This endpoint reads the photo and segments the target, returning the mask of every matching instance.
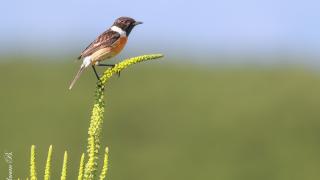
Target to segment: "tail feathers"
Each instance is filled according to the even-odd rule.
[[[76,75],[71,83],[69,87],[69,90],[71,90],[75,83],[78,79],[86,67],[87,66],[82,65],[81,66]]]

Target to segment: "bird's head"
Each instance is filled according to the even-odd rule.
[[[113,25],[114,26],[115,26],[121,29],[126,32],[127,37],[128,36],[132,30],[136,25],[142,24],[142,22],[134,20],[133,18],[127,17],[118,17],[120,18],[116,19]]]

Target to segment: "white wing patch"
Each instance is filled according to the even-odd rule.
[[[83,61],[83,62],[81,66],[86,67],[87,67],[91,64],[92,60],[91,62],[91,56],[88,56],[84,58]]]

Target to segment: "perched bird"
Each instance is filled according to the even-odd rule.
[[[77,59],[83,59],[82,63],[79,70],[68,88],[71,89],[84,70],[91,65],[97,78],[99,79],[99,76],[96,71],[95,66],[115,66],[110,64],[101,64],[100,62],[104,60],[109,59],[121,52],[125,45],[127,41],[129,35],[133,28],[137,25],[142,24],[142,22],[134,20],[133,18],[127,17],[120,17],[116,19],[112,26],[96,38],[80,55]]]

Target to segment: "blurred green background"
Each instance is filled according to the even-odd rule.
[[[167,57],[161,60],[143,63],[129,68],[121,74],[120,78],[113,78],[106,91],[106,107],[102,145],[110,147],[110,166],[108,178],[113,180],[128,179],[160,179],[226,179],[230,180],[249,179],[316,179],[320,177],[318,169],[320,162],[320,147],[319,138],[320,76],[318,72],[299,66],[226,66],[220,65],[212,66],[168,64],[171,59]],[[69,179],[75,179],[81,154],[86,148],[87,131],[96,80],[91,70],[85,72],[72,91],[68,91],[68,85],[78,67],[74,63],[44,63],[27,61],[18,58],[0,64],[1,99],[0,104],[0,146],[2,151],[14,152],[14,176],[24,178],[28,175],[30,145],[36,145],[39,178],[43,175],[46,156],[49,145],[53,145],[53,179],[58,179],[62,165],[63,151],[67,150],[69,154],[68,175]],[[0,160],[1,178],[7,177],[7,164]],[[62,59],[67,62],[71,60]]]
[[[212,179],[227,180],[309,180],[320,179],[320,110],[320,22],[320,0],[293,1],[289,0],[226,0],[222,1],[206,0],[137,0],[133,1],[65,0],[46,1],[36,0],[2,0],[0,9],[0,180],[8,176],[8,166],[3,157],[4,152],[13,152],[13,176],[25,179],[29,173],[30,146],[36,145],[39,180],[43,177],[46,155],[49,145],[53,145],[53,179],[59,179],[64,151],[69,152],[68,179],[75,179],[81,154],[86,150],[88,125],[93,102],[96,79],[91,69],[85,72],[70,92],[68,87],[81,62],[74,62],[79,53],[102,32],[111,26],[114,20],[121,16],[129,16],[144,23],[133,30],[125,48],[116,60],[151,53],[163,53],[166,58],[133,66],[121,73],[121,78],[114,77],[106,90],[106,105],[102,149],[107,145],[110,149],[110,164],[108,180],[208,180]]]

